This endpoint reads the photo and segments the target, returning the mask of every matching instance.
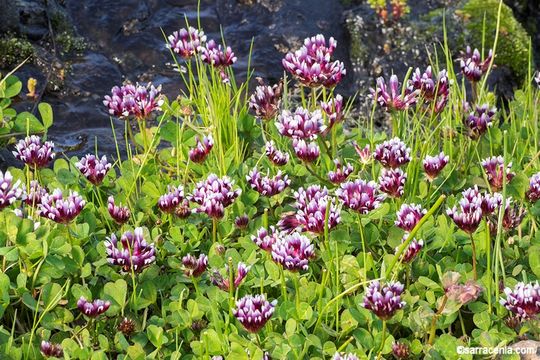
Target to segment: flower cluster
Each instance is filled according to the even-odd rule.
[[[515,175],[511,170],[512,163],[511,162],[506,165],[506,172],[504,166],[504,158],[501,156],[496,156],[494,157],[487,158],[482,161],[482,166],[487,176],[488,181],[493,191],[498,191],[502,189],[504,180],[504,174],[506,174],[506,182],[508,183],[512,180]]]
[[[43,340],[40,345],[40,349],[41,353],[44,357],[51,357],[62,358],[63,356],[63,350],[60,344],[56,344]]]
[[[298,50],[293,53],[289,52],[282,61],[284,68],[289,72],[301,83],[305,86],[312,87],[316,87],[323,86],[329,88],[336,86],[342,79],[346,72],[344,64],[338,60],[332,61],[332,55],[337,45],[337,43],[333,37],[330,38],[327,45],[324,35],[319,34],[315,36],[304,40],[304,45]]]
[[[404,191],[404,187],[407,179],[407,174],[402,171],[402,170],[398,168],[396,169],[383,169],[379,178],[379,189],[383,192],[394,198],[399,198],[403,195]]]
[[[88,181],[95,185],[100,185],[108,171],[111,169],[112,165],[107,160],[107,158],[104,154],[99,160],[95,155],[89,154],[80,159],[75,165],[80,172],[86,177]]]
[[[55,158],[54,147],[54,143],[50,141],[42,142],[41,138],[35,135],[31,135],[23,139],[19,140],[15,147],[15,149],[12,153],[16,158],[32,168],[41,168],[46,166]]]
[[[183,186],[179,185],[180,186],[175,187],[168,185],[166,194],[160,196],[157,203],[160,210],[167,213],[171,213],[175,211],[176,207],[180,205],[184,199],[184,191]]]
[[[68,195],[65,199],[60,189],[55,189],[52,194],[46,194],[42,196],[39,208],[41,216],[52,220],[58,223],[66,224],[73,220],[83,209],[86,203],[84,199],[76,192],[70,190]]]
[[[455,206],[451,209],[447,209],[447,215],[451,218],[458,227],[469,234],[474,233],[480,224],[483,214],[482,208],[483,198],[476,186],[473,188],[469,188],[462,193],[463,197],[459,202],[460,207],[459,209]]]
[[[360,162],[365,165],[369,164],[372,160],[373,155],[371,152],[370,146],[371,145],[367,144],[362,148],[355,142],[353,142],[354,148],[360,159]]]
[[[265,143],[265,153],[268,158],[271,162],[277,166],[282,166],[287,164],[289,160],[289,154],[285,152],[286,153],[282,152],[275,148],[273,140]]]
[[[233,311],[233,314],[248,332],[255,333],[263,328],[265,324],[269,321],[273,314],[277,303],[277,299],[271,302],[267,301],[265,295],[257,295],[255,296],[247,295],[236,302],[236,307]]]
[[[444,274],[441,280],[446,295],[449,299],[453,301],[457,301],[459,304],[464,305],[468,303],[476,300],[480,295],[483,290],[481,286],[477,282],[473,280],[469,280],[463,284],[459,283],[461,276],[459,273],[450,271]]]
[[[202,142],[198,136],[196,138],[196,147],[189,150],[189,158],[192,162],[197,163],[202,163],[207,157],[213,147],[214,143],[212,135],[206,136],[208,137],[203,137]]]
[[[206,45],[199,48],[200,56],[202,61],[217,68],[224,68],[232,65],[238,60],[231,48],[228,46],[223,50],[222,46],[217,44],[214,40],[211,40],[206,43]]]
[[[411,93],[418,91],[420,95],[429,106],[436,113],[440,113],[445,108],[449,98],[450,82],[448,78],[447,71],[445,70],[440,71],[436,78],[434,80],[431,66],[429,66],[423,74],[418,67],[413,74],[412,78],[409,82],[408,91]]]
[[[153,244],[148,245],[144,238],[143,229],[139,227],[134,230],[134,232],[128,231],[123,234],[118,242],[116,235],[112,234],[105,242],[105,246],[109,263],[113,265],[121,266],[124,271],[128,272],[132,270],[135,272],[139,272],[155,261],[155,248]]]
[[[0,210],[12,204],[21,197],[23,193],[23,189],[20,185],[20,180],[13,182],[13,178],[12,174],[7,170],[4,174],[0,169]]]
[[[377,78],[376,87],[375,89],[370,89],[371,96],[377,103],[388,111],[396,110],[399,111],[408,109],[416,103],[419,90],[409,91],[405,90],[403,94],[400,88],[398,79],[396,75],[392,75],[388,84],[389,90],[384,78],[382,77]]]
[[[182,258],[182,263],[184,268],[184,272],[186,276],[191,277],[198,277],[202,275],[206,269],[208,265],[208,255],[202,254],[197,258],[190,254],[188,254]]]
[[[127,118],[132,117],[141,120],[147,119],[153,111],[159,111],[163,102],[161,95],[161,86],[155,87],[151,84],[141,85],[137,83],[136,85],[129,84],[121,86],[114,86],[111,90],[111,95],[105,96],[103,103],[108,109],[109,114],[121,118]]]
[[[501,299],[500,301],[502,305],[521,319],[531,319],[536,318],[539,313],[540,315],[540,286],[538,282],[526,284],[522,282],[518,282],[513,289],[509,288],[505,288],[504,292],[506,296],[506,299]]]
[[[397,342],[392,345],[392,352],[394,356],[398,359],[405,359],[409,358],[410,354],[410,350],[409,346],[405,343],[401,342]]]
[[[260,193],[261,195],[269,197],[276,195],[282,192],[290,185],[291,181],[286,174],[284,176],[280,170],[273,178],[269,178],[269,171],[267,172],[267,176],[261,176],[260,172],[255,168],[253,168],[246,177],[246,179],[251,187],[253,189]]]
[[[422,249],[424,245],[424,244],[423,240],[419,240],[413,239],[409,244],[407,248],[403,253],[401,259],[402,263],[410,263],[418,254]],[[408,238],[409,234],[407,232],[402,239],[402,244]],[[396,247],[395,251],[397,252],[399,247]]]
[[[502,227],[505,231],[509,231],[518,227],[521,223],[526,213],[524,209],[518,204],[514,203],[510,197],[506,199],[506,204],[503,216],[502,223]],[[488,221],[490,228],[491,233],[495,234],[497,232],[498,216],[491,216]],[[502,202],[502,197],[500,194],[496,201],[498,202],[496,208],[500,206]]]
[[[106,312],[109,308],[111,304],[109,301],[105,301],[100,299],[96,299],[92,302],[87,300],[82,295],[77,302],[77,308],[84,314],[89,317],[93,317],[94,318]]]
[[[328,178],[332,183],[336,184],[340,184],[344,182],[353,171],[354,170],[353,166],[349,163],[346,163],[344,167],[339,160],[340,159],[335,159],[334,162],[336,169],[337,170],[328,172]]]
[[[224,215],[225,208],[232,204],[241,193],[240,189],[233,190],[233,183],[229,177],[225,176],[221,178],[214,174],[210,174],[205,181],[202,181],[196,184],[196,188],[191,196],[189,196],[189,200],[201,206],[194,210],[197,212],[204,212],[210,217],[219,219],[223,217]]]
[[[435,180],[440,173],[445,167],[449,161],[449,157],[442,152],[435,156],[426,156],[423,162],[423,166],[427,179],[431,182]]]
[[[315,256],[315,252],[314,247],[309,238],[297,232],[293,232],[293,233],[278,237],[276,241],[273,244],[271,250],[271,254],[274,261],[279,264],[285,269],[293,272],[308,269],[309,260]]]
[[[225,271],[225,277],[219,271],[215,270],[211,275],[212,283],[217,286],[224,291],[230,291],[229,278],[229,268],[226,264]],[[251,267],[241,262],[239,262],[237,266],[236,274],[233,275],[233,286],[232,290],[236,290],[243,281],[247,275]]]
[[[328,126],[326,131],[332,129],[334,125],[342,121],[344,117],[343,98],[342,96],[338,94],[332,99],[326,102],[321,101],[320,106],[321,108],[328,117]]]
[[[293,194],[296,201],[294,205],[297,211],[295,216],[298,223],[302,230],[318,234],[323,234],[325,227],[325,216],[329,205],[328,226],[329,230],[337,226],[340,221],[340,210],[336,204],[334,199],[329,196],[327,188],[322,188],[318,185],[312,185],[305,189],[300,188]]]
[[[375,151],[374,158],[382,164],[386,168],[397,168],[402,166],[406,164],[411,161],[410,152],[411,154],[411,149],[407,147],[405,143],[400,140],[400,139],[396,137],[377,145]]]
[[[122,206],[121,204],[117,205],[115,204],[113,195],[108,198],[108,203],[107,208],[110,215],[116,223],[121,224],[122,224],[126,223],[131,215],[131,213],[128,207],[126,206]]]
[[[238,229],[243,229],[247,228],[250,219],[249,218],[246,213],[242,215],[236,217],[234,221],[235,227]]]
[[[414,228],[427,212],[421,205],[413,204],[403,204],[400,208],[397,213],[397,218],[394,224],[407,232],[411,232]]]
[[[48,195],[47,189],[41,186],[38,181],[32,180],[30,183],[29,189],[24,192],[23,198],[26,204],[33,207],[39,207],[42,201],[43,196]]]
[[[274,243],[277,242],[278,238],[283,235],[276,229],[272,226],[270,228],[270,232],[265,228],[263,227],[258,230],[256,235],[252,235],[251,238],[252,241],[263,250],[270,252]]]
[[[540,200],[540,172],[535,174],[530,178],[530,183],[529,188],[526,194],[527,197],[529,201],[534,203],[535,202],[539,200]]]
[[[323,123],[322,112],[318,110],[311,112],[301,107],[298,107],[293,114],[290,110],[283,110],[275,123],[276,127],[280,134],[291,138],[300,139],[312,140],[316,139],[318,135],[324,131],[326,127]]]
[[[359,360],[359,358],[355,355],[351,353],[342,353],[336,352],[332,358],[332,360]]]
[[[460,64],[461,70],[463,74],[468,80],[472,82],[476,82],[480,81],[482,77],[487,71],[493,58],[493,52],[494,51],[490,50],[487,57],[483,60],[481,59],[481,55],[478,49],[474,49],[474,52],[468,45],[464,54],[463,52],[460,60]]]
[[[253,113],[260,119],[268,121],[274,118],[279,110],[283,87],[283,83],[281,82],[272,86],[263,84],[265,83],[261,78],[257,78],[259,84],[256,88],[254,93],[250,97],[248,106]]]
[[[188,29],[183,28],[178,31],[173,32],[173,34],[168,37],[168,41],[167,48],[171,49],[175,53],[179,55],[184,59],[188,59],[194,56],[199,52],[199,48],[206,42],[206,36],[203,31],[194,28],[190,26]]]
[[[374,281],[368,287],[364,296],[363,307],[371,311],[381,319],[385,320],[389,319],[399,310],[405,306],[405,302],[401,300],[401,294],[403,293],[404,287],[400,282],[391,282],[389,283],[381,289],[381,285],[378,281]]]
[[[385,195],[380,193],[378,185],[374,181],[367,182],[361,179],[356,180],[343,183],[340,188],[336,190],[336,194],[342,202],[344,206],[361,214],[365,214],[379,207],[385,198]]]
[[[298,139],[294,138],[293,141],[293,148],[296,155],[299,159],[307,163],[310,163],[314,161],[318,158],[320,154],[320,150],[318,145],[314,142],[309,142],[303,139]]]
[[[495,107],[491,107],[488,103],[481,105],[475,105],[474,109],[471,109],[469,104],[465,102],[464,105],[464,111],[467,113],[464,118],[464,124],[468,132],[469,137],[474,140],[480,138],[493,124],[497,110]]]

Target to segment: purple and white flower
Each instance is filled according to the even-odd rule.
[[[182,258],[182,262],[184,270],[184,274],[188,277],[198,277],[202,275],[205,271],[208,265],[208,256],[204,254],[200,254],[198,258],[197,258],[190,254],[188,254]]]
[[[164,101],[161,96],[161,86],[155,87],[151,84],[141,85],[137,83],[136,85],[128,84],[120,87],[114,86],[111,91],[111,95],[105,96],[103,103],[108,109],[109,114],[121,118],[127,118],[132,117],[138,120],[148,119],[153,111],[160,111]]]
[[[291,181],[286,174],[284,176],[280,170],[273,178],[269,177],[269,171],[267,171],[267,175],[263,177],[258,170],[255,168],[253,168],[246,177],[246,179],[252,188],[264,196],[270,197],[278,194],[282,192],[290,185]]]
[[[465,54],[463,52],[460,60],[460,64],[461,70],[463,74],[468,80],[472,82],[476,82],[480,81],[482,77],[487,71],[493,58],[493,52],[494,51],[490,50],[487,57],[483,60],[481,59],[481,55],[478,49],[472,50],[470,46],[467,46]]]
[[[224,291],[228,292],[230,291],[229,280],[229,268],[226,264],[224,275],[220,272],[216,270],[212,273],[211,278],[213,284],[217,286]],[[236,274],[233,274],[233,286],[232,290],[236,290],[240,285],[243,281],[247,275],[251,267],[241,262],[239,262],[237,266]]]
[[[302,270],[308,270],[309,260],[315,257],[315,251],[313,245],[308,237],[297,232],[293,232],[293,233],[278,237],[277,241],[273,243],[271,250],[271,254],[274,261],[279,264],[285,269],[294,272]]]
[[[407,110],[412,106],[416,104],[419,90],[415,90],[410,93],[407,89],[403,94],[400,88],[398,79],[396,75],[392,75],[388,84],[389,90],[383,77],[377,78],[376,89],[370,88],[371,96],[377,103],[388,111],[398,110],[397,111]]]
[[[326,130],[327,131],[333,128],[334,125],[342,121],[344,117],[343,97],[338,94],[332,99],[326,102],[321,101],[320,104],[321,108],[328,117],[328,126]]]
[[[277,299],[271,302],[267,301],[265,295],[255,295],[257,296],[247,295],[235,302],[237,307],[233,310],[233,314],[248,332],[255,333],[262,329],[272,316],[277,304]]]
[[[424,245],[424,244],[423,240],[419,240],[413,239],[409,244],[407,248],[403,253],[401,257],[402,264],[403,263],[409,263],[419,254],[422,249]],[[405,234],[402,239],[402,243],[406,241],[409,235],[410,234],[406,233]],[[397,246],[395,250],[397,254],[397,252],[399,248]]]
[[[93,317],[94,318],[106,312],[109,308],[111,304],[109,301],[105,301],[100,299],[96,299],[93,301],[88,301],[85,297],[81,296],[77,302],[77,308],[84,314],[89,317]]]
[[[107,158],[104,154],[100,159],[94,155],[88,154],[80,159],[75,165],[77,168],[87,179],[89,181],[96,186],[101,184],[108,171],[111,169],[112,165],[107,160]]]
[[[270,141],[265,143],[265,153],[268,158],[271,162],[277,166],[282,166],[287,164],[289,160],[289,153],[280,151],[276,148],[274,142]]]
[[[366,214],[373,210],[378,208],[384,200],[386,196],[380,193],[378,185],[373,181],[367,182],[361,179],[356,179],[358,180],[342,183],[340,188],[336,190],[336,194],[343,204],[346,207],[361,214]]]
[[[426,156],[423,162],[423,166],[426,176],[429,181],[434,181],[449,162],[449,157],[442,152],[435,156]]]
[[[105,242],[105,246],[109,263],[115,265],[122,267],[123,271],[128,272],[133,271],[138,273],[155,261],[155,246],[152,244],[149,245],[144,238],[143,229],[139,227],[132,232],[130,231],[125,232],[121,237],[119,243],[115,234],[112,234]]]
[[[48,357],[63,358],[64,354],[63,355],[63,350],[60,344],[57,344],[42,340],[40,347],[41,354],[45,357]]]
[[[193,211],[200,213],[204,212],[210,217],[219,219],[223,217],[224,215],[225,208],[232,204],[241,193],[240,189],[233,190],[233,182],[229,177],[225,176],[221,178],[214,174],[210,174],[205,181],[202,181],[196,184],[196,187],[192,194],[188,198],[189,200],[198,204],[200,206]]]
[[[0,169],[0,210],[12,204],[17,200],[21,198],[23,194],[23,187],[21,187],[21,183],[19,179],[14,183],[12,174],[7,170],[4,174]]]
[[[179,55],[184,59],[188,59],[194,56],[199,52],[199,48],[206,42],[206,36],[203,31],[194,28],[190,26],[188,29],[183,28],[177,31],[173,32],[173,34],[168,36],[168,41],[167,48],[171,49],[175,53]]]
[[[439,113],[445,108],[449,98],[449,91],[451,82],[448,78],[447,71],[443,70],[438,73],[437,78],[433,78],[432,68],[429,65],[424,73],[421,72],[419,68],[416,68],[409,83],[408,90],[410,92],[418,91],[420,95],[424,100],[429,109],[433,109],[435,113]]]
[[[122,224],[126,223],[131,215],[131,213],[128,207],[121,204],[116,205],[113,196],[109,196],[108,200],[108,204],[107,208],[110,215],[116,223],[121,224]]]
[[[363,307],[370,310],[382,320],[389,320],[396,312],[404,307],[406,303],[400,299],[405,287],[400,282],[391,282],[381,288],[381,284],[377,281],[373,281],[368,287],[364,296]]]
[[[184,199],[184,190],[182,184],[176,187],[169,185],[167,187],[167,192],[158,199],[158,206],[160,210],[167,213],[171,213],[175,211],[176,207],[179,206]]]
[[[479,138],[493,125],[497,109],[496,107],[491,107],[488,103],[481,105],[475,105],[474,110],[471,109],[469,103],[464,103],[464,111],[469,114],[465,116],[464,120],[464,124],[468,131],[468,134],[470,138],[475,140]]]
[[[24,191],[23,197],[25,204],[34,207],[39,207],[42,201],[43,196],[44,196],[48,193],[46,188],[41,186],[37,180],[31,180],[30,183],[29,189]]]
[[[213,147],[214,143],[212,135],[207,136],[203,137],[202,142],[198,136],[196,138],[196,146],[189,150],[189,157],[192,162],[197,163],[202,163],[206,159]]]
[[[410,152],[411,154],[411,149],[407,147],[405,143],[400,140],[400,139],[396,137],[386,141],[376,146],[374,158],[382,164],[386,168],[397,168],[403,166],[411,161]]]
[[[379,184],[379,189],[383,192],[394,198],[400,198],[404,193],[404,189],[407,178],[407,174],[400,169],[388,169],[384,168],[378,180]]]
[[[540,286],[538,282],[526,284],[522,282],[517,283],[513,289],[506,287],[508,288],[503,289],[507,299],[501,299],[500,303],[510,311],[520,318],[525,320],[532,319],[536,319],[540,311]]]
[[[274,243],[278,240],[279,237],[283,236],[275,227],[271,226],[269,232],[266,228],[262,227],[258,230],[256,235],[251,235],[251,240],[260,248],[265,251],[270,252]]]
[[[349,176],[354,170],[353,166],[349,163],[342,165],[339,159],[335,159],[334,162],[336,169],[335,171],[329,171],[328,174],[328,178],[332,183],[336,184],[340,184],[347,180]]]
[[[423,209],[421,205],[415,204],[403,204],[400,208],[397,213],[397,218],[394,224],[407,232],[411,232],[414,228],[427,212],[427,210]]]
[[[452,209],[447,209],[447,214],[454,222],[458,227],[467,233],[470,234],[474,233],[480,224],[483,215],[482,206],[483,199],[482,196],[478,191],[477,187],[466,189],[462,194],[463,198],[459,202],[459,209],[455,205]]]
[[[482,166],[487,176],[488,181],[493,191],[499,191],[503,188],[504,174],[506,174],[506,183],[508,183],[512,180],[516,173],[511,172],[512,163],[510,161],[506,166],[506,172],[504,166],[504,158],[501,156],[495,156],[493,157],[487,158],[482,161]]]
[[[40,206],[39,207],[40,216],[50,219],[58,223],[66,224],[72,221],[81,212],[87,202],[76,192],[70,190],[68,196],[64,198],[61,189],[55,189],[52,194],[46,194],[42,197]]]
[[[355,142],[353,142],[353,143],[355,150],[359,156],[360,160],[361,163],[365,165],[369,164],[372,161],[373,155],[371,151],[370,146],[371,145],[367,144],[362,148]]]
[[[281,82],[272,86],[263,84],[265,83],[261,78],[257,78],[259,84],[256,88],[254,93],[250,97],[248,106],[251,111],[260,119],[267,121],[273,119],[276,115],[278,113],[282,95],[283,83]]]
[[[529,201],[533,203],[539,200],[540,200],[540,172],[535,174],[530,178],[530,183],[529,188],[526,194],[527,197]]]
[[[329,205],[328,228],[329,231],[340,223],[340,209],[336,204],[335,199],[330,197],[326,187],[322,188],[318,185],[311,185],[304,190],[301,186],[294,194],[295,202],[294,206],[297,210],[295,216],[298,224],[302,231],[306,231],[318,234],[324,233],[325,227],[325,216]]]
[[[12,151],[13,155],[19,160],[23,162],[31,168],[41,168],[47,166],[55,158],[54,147],[54,143],[50,141],[42,142],[41,138],[35,135],[32,135],[20,140],[15,146],[15,151]]]
[[[311,163],[318,159],[319,155],[320,155],[320,151],[319,147],[316,142],[310,142],[303,139],[298,139],[294,138],[293,141],[293,148],[296,155],[299,159],[307,163]]]
[[[321,111],[317,110],[310,112],[302,107],[298,107],[293,114],[290,110],[283,110],[275,123],[275,125],[281,135],[296,139],[313,140],[327,128],[324,124]]]

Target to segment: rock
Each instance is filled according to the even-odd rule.
[[[521,350],[530,349],[535,349],[533,354],[521,354],[520,357],[521,360],[540,360],[540,341],[526,340],[525,341],[521,341],[512,345],[509,346],[510,348],[515,349],[523,349]],[[503,357],[499,357],[497,358],[501,358]]]
[[[17,33],[19,29],[19,18],[17,9],[16,4],[13,0],[0,0],[0,9],[3,9],[0,12],[0,33],[12,32]]]

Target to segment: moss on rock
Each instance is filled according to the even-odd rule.
[[[8,68],[13,67],[19,64],[23,61],[28,58],[32,58],[34,54],[34,49],[30,42],[24,39],[19,38],[12,36],[8,35],[5,37],[0,39],[0,68]]]

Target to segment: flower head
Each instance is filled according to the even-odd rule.
[[[283,83],[281,82],[272,86],[263,84],[265,83],[261,78],[257,78],[259,84],[256,88],[254,93],[250,96],[248,107],[259,118],[263,120],[270,120],[274,118],[279,110],[282,95]]]
[[[107,208],[110,215],[116,223],[121,224],[122,224],[126,223],[131,215],[131,213],[128,207],[126,206],[122,206],[122,204],[116,205],[114,201],[114,197],[109,195]]]
[[[404,191],[404,187],[407,179],[407,174],[402,171],[402,170],[398,168],[396,169],[383,169],[379,178],[379,189],[383,192],[394,198],[399,198],[403,195]]]
[[[341,353],[337,352],[333,355],[332,360],[359,360],[359,359],[355,354],[351,353]]]
[[[75,165],[77,168],[92,184],[97,185],[101,184],[105,176],[112,166],[107,160],[107,158],[104,154],[100,159],[94,155],[88,154],[80,159]]]
[[[217,286],[224,291],[230,291],[229,280],[229,268],[227,264],[224,271],[225,275],[216,270],[211,274],[212,283]],[[251,267],[241,262],[239,262],[237,266],[236,274],[233,275],[234,279],[233,284],[233,290],[237,289],[243,281],[247,275]]]
[[[301,160],[307,163],[310,163],[316,160],[320,156],[320,151],[319,147],[316,142],[309,142],[303,139],[293,139],[293,145],[294,151],[297,157]]]
[[[217,68],[224,68],[232,65],[238,60],[231,48],[228,45],[224,50],[221,45],[217,45],[214,40],[210,40],[203,46],[199,47],[200,56],[202,61]]]
[[[378,281],[374,281],[369,286],[364,297],[363,307],[371,311],[380,318],[384,320],[390,319],[397,311],[405,306],[405,302],[401,300],[401,294],[403,293],[404,287],[400,282],[391,282],[389,283],[381,289],[381,285]]]
[[[529,201],[533,203],[539,200],[540,200],[540,172],[535,174],[530,178],[530,185],[526,195]]]
[[[208,265],[208,258],[206,254],[202,254],[197,258],[190,254],[188,254],[182,258],[182,263],[184,268],[184,272],[186,276],[191,277],[198,277],[202,275],[206,269]]]
[[[329,231],[340,223],[340,209],[336,204],[335,199],[330,197],[327,188],[322,188],[318,185],[311,185],[305,189],[301,187],[293,194],[296,201],[294,205],[297,211],[295,216],[298,224],[302,230],[318,234],[322,234],[325,229],[325,219],[327,208],[329,205],[328,228]]]
[[[540,71],[536,71],[535,75],[534,80],[537,86],[540,88]]]
[[[443,151],[441,153],[435,156],[426,156],[423,161],[423,165],[424,171],[428,180],[431,181],[435,180],[440,173],[445,167],[449,161],[449,156],[445,155]]]
[[[523,319],[535,319],[540,312],[540,287],[538,283],[539,282],[526,284],[520,281],[513,289],[506,287],[508,288],[503,289],[507,299],[500,299],[501,304],[517,316]]]
[[[526,213],[524,209],[518,204],[513,202],[511,198],[506,198],[506,206],[504,211],[502,223],[502,227],[505,231],[509,231],[518,227],[521,223]],[[492,233],[497,233],[498,216],[491,216],[489,220],[490,229]],[[498,203],[499,207],[502,202],[502,195],[501,197],[501,202]]]
[[[121,321],[118,326],[118,330],[124,334],[125,336],[129,336],[133,334],[135,332],[136,326],[135,321],[127,317],[123,317]]]
[[[272,244],[271,254],[274,261],[282,266],[285,270],[294,271],[307,270],[308,268],[309,260],[315,256],[314,247],[308,237],[297,232],[293,232],[293,233],[278,237],[277,241]]]
[[[298,50],[293,53],[289,52],[282,61],[284,68],[294,76],[302,85],[310,87],[316,87],[323,86],[329,88],[335,87],[346,73],[346,71],[343,63],[339,61],[332,61],[332,55],[337,45],[337,43],[333,37],[330,38],[327,45],[324,35],[319,34],[315,36],[304,40],[304,45]]]
[[[197,163],[202,163],[207,157],[213,147],[214,143],[212,135],[207,136],[209,137],[203,137],[202,142],[198,136],[196,138],[196,146],[189,150],[189,157],[192,162]]]
[[[184,200],[184,190],[182,185],[175,187],[168,185],[167,188],[167,192],[158,199],[158,206],[160,210],[167,213],[171,213],[175,211],[176,207]]]
[[[106,312],[111,304],[109,301],[105,301],[100,299],[96,299],[92,302],[87,300],[82,295],[77,302],[77,308],[84,314],[89,317],[96,317]]]
[[[372,99],[388,111],[395,110],[399,111],[406,110],[417,102],[418,90],[410,92],[406,90],[404,94],[400,89],[398,79],[396,75],[391,75],[388,87],[383,77],[377,78],[376,89],[370,89]]]
[[[395,222],[395,225],[408,232],[412,231],[414,228],[427,212],[427,210],[423,209],[421,205],[413,204],[403,204],[400,208],[397,213],[397,218]]]
[[[344,167],[339,160],[340,159],[335,159],[334,162],[336,169],[337,170],[328,172],[328,178],[332,183],[337,184],[344,182],[353,171],[354,170],[353,166],[349,163],[346,163]]]
[[[380,193],[378,185],[374,181],[367,182],[358,178],[357,180],[343,183],[340,188],[336,190],[336,194],[343,204],[348,208],[362,214],[366,214],[380,206],[386,195]]]
[[[422,249],[424,245],[424,244],[423,240],[419,240],[413,239],[409,244],[407,248],[403,253],[401,259],[402,263],[410,263],[419,253]],[[407,232],[402,239],[402,244],[408,238],[409,234]],[[397,252],[399,247],[396,247],[396,254]]]
[[[501,206],[503,198],[501,194],[499,193],[492,193],[494,194],[485,193],[482,197],[482,204],[481,206],[484,217],[485,216],[492,214],[493,212]]]
[[[258,230],[256,235],[252,235],[251,238],[252,241],[263,250],[270,252],[274,243],[277,242],[278,238],[283,235],[274,227],[272,225],[269,232],[266,228],[262,227]]]
[[[32,168],[39,168],[47,166],[55,157],[54,148],[54,143],[49,141],[43,142],[37,135],[32,135],[20,140],[19,140],[15,147],[15,151],[12,152],[16,158]]]
[[[353,143],[355,150],[359,156],[360,160],[361,163],[365,165],[369,164],[372,160],[372,155],[369,144],[366,144],[365,147],[361,148],[356,142],[353,142]]]
[[[480,52],[476,49],[472,50],[468,45],[464,54],[463,52],[460,60],[460,64],[461,70],[463,74],[468,80],[472,82],[476,82],[480,81],[482,77],[487,71],[492,60],[493,56],[493,52],[490,50],[487,57],[482,61]]]
[[[189,200],[185,199],[175,208],[174,213],[178,218],[184,219],[188,218],[191,215],[192,211],[190,208]]]
[[[48,218],[58,223],[68,223],[74,219],[82,210],[87,202],[76,192],[70,190],[68,196],[64,198],[61,189],[55,189],[52,194],[46,194],[42,197],[40,206],[39,208],[41,216]]]
[[[277,166],[282,166],[287,164],[289,160],[289,154],[286,152],[282,152],[275,148],[273,140],[265,143],[265,153],[268,158],[271,162]]]
[[[277,300],[270,302],[267,301],[264,295],[247,295],[235,302],[237,307],[233,310],[233,314],[248,332],[255,333],[262,329],[264,326],[273,315]]]
[[[44,357],[52,357],[61,358],[65,355],[63,355],[63,350],[60,344],[56,344],[43,340],[40,345],[40,349],[41,353]]]
[[[23,198],[26,204],[33,207],[38,207],[41,203],[44,195],[48,194],[47,189],[41,186],[37,180],[31,180],[29,189],[25,190],[24,195],[23,193]]]
[[[236,217],[234,221],[235,227],[238,229],[246,229],[249,224],[249,220],[250,220],[247,214],[242,214],[244,215],[238,216]]]
[[[229,177],[225,176],[221,178],[214,174],[210,174],[205,181],[198,182],[192,195],[189,196],[189,200],[196,203],[201,206],[194,210],[196,212],[204,212],[210,217],[219,219],[223,217],[224,215],[225,208],[232,204],[241,193],[240,189],[233,190],[233,183]]]
[[[497,156],[495,157],[487,158],[482,161],[482,165],[486,173],[488,181],[494,191],[499,191],[503,188],[504,174],[506,173],[506,182],[508,183],[512,180],[516,173],[511,172],[512,163],[511,162],[506,165],[506,171],[504,169],[504,158],[501,156]]]
[[[246,177],[246,179],[252,188],[264,196],[270,197],[278,194],[282,192],[290,185],[291,181],[286,174],[284,176],[280,170],[273,178],[269,177],[269,171],[267,171],[267,175],[263,177],[256,168],[253,168]]]
[[[329,122],[326,131],[330,130],[336,124],[342,121],[344,117],[343,97],[338,94],[332,99],[326,102],[321,101],[320,106],[324,112],[328,117]]]
[[[400,140],[400,139],[396,137],[377,145],[375,151],[374,158],[382,164],[386,168],[397,168],[402,166],[408,163],[411,159],[410,155],[411,149],[407,147],[405,143]]]
[[[447,214],[454,222],[458,227],[469,234],[474,233],[478,227],[481,221],[483,213],[482,210],[482,196],[476,187],[465,190],[463,193],[463,197],[459,203],[459,209],[455,206],[451,209],[447,209]]]
[[[20,180],[13,182],[13,178],[12,174],[7,170],[4,174],[0,169],[0,210],[12,204],[17,200],[23,195],[23,188],[19,185],[21,184]]]
[[[420,95],[424,100],[429,109],[433,109],[435,113],[441,112],[446,106],[449,97],[450,81],[448,78],[447,71],[445,70],[440,71],[436,78],[433,77],[431,66],[429,66],[423,74],[419,68],[415,70],[409,83],[408,90],[410,92],[418,91]]]
[[[398,359],[407,359],[410,355],[410,350],[409,346],[405,343],[401,342],[395,342],[392,346],[392,352],[394,356]]]
[[[474,110],[471,110],[469,104],[465,102],[464,107],[464,111],[469,114],[465,116],[464,121],[465,126],[468,131],[468,134],[470,138],[475,140],[481,137],[493,124],[497,110],[495,107],[490,107],[488,103],[481,105],[475,105]]]
[[[293,114],[290,110],[283,110],[275,123],[276,127],[280,134],[291,138],[312,140],[316,139],[319,134],[323,132],[326,128],[323,122],[322,114],[320,110],[316,110],[311,112],[301,107],[298,107]]]
[[[136,85],[128,84],[120,87],[116,86],[112,88],[111,95],[105,96],[103,103],[108,109],[109,114],[121,118],[127,118],[132,117],[141,120],[149,118],[152,112],[161,110],[161,106],[163,102],[161,95],[161,86],[155,87],[151,84],[141,85],[137,83]]]
[[[200,47],[204,44],[206,40],[206,36],[203,31],[194,28],[190,26],[188,29],[183,28],[178,31],[173,32],[173,34],[168,37],[168,42],[167,47],[180,56],[185,59],[189,59],[198,53]]]
[[[121,266],[124,271],[128,272],[132,270],[138,273],[155,261],[155,248],[153,244],[148,245],[144,238],[143,229],[139,227],[132,232],[130,231],[125,232],[121,237],[120,242],[118,242],[116,235],[112,234],[105,242],[105,245],[109,263],[113,265]]]

